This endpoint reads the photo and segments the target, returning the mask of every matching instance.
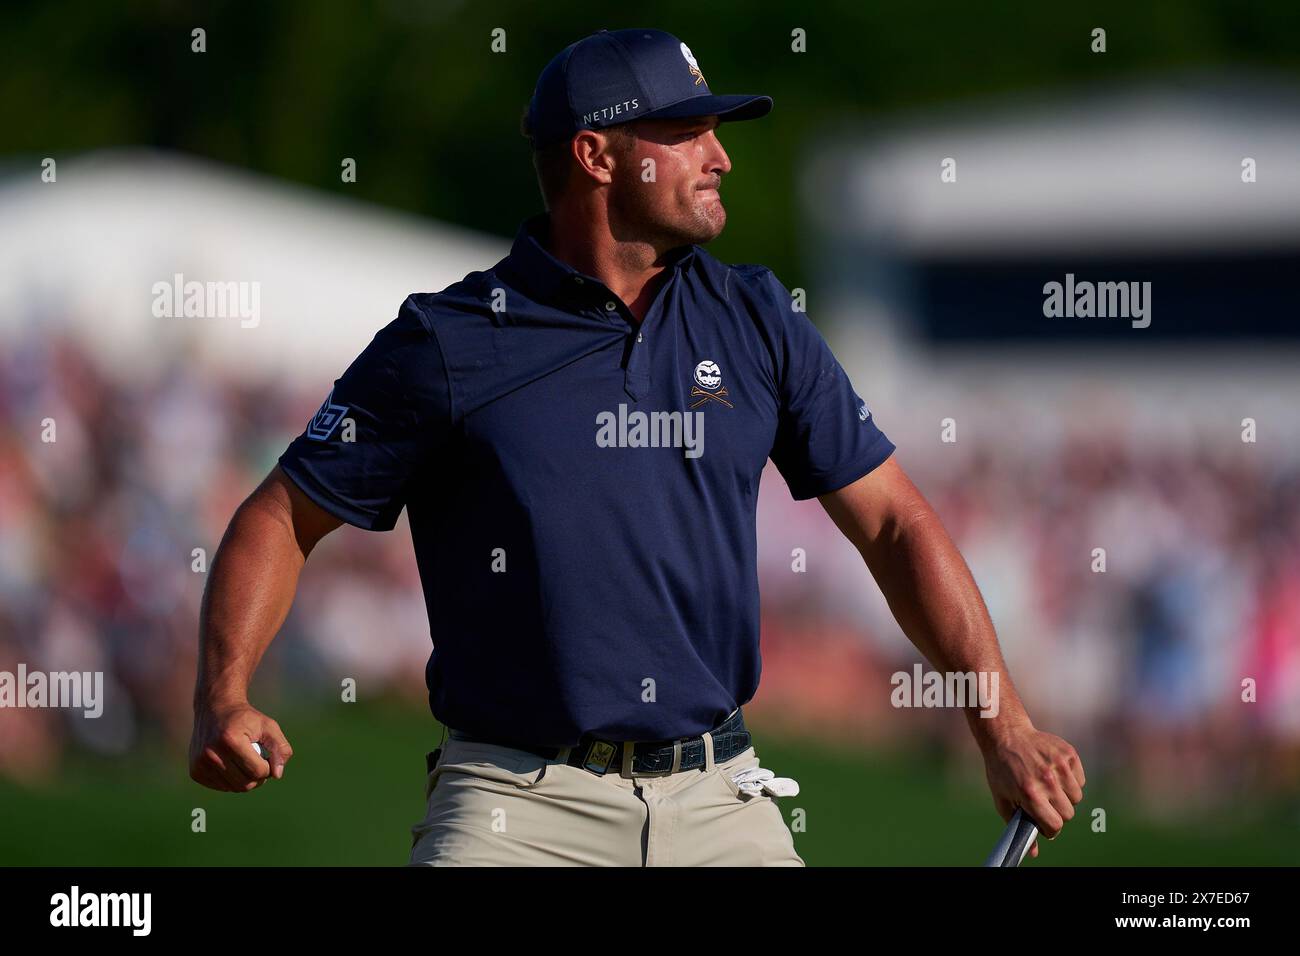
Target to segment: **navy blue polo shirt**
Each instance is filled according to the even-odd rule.
[[[678,249],[642,323],[599,281],[556,260],[546,249],[546,214],[522,223],[508,257],[438,293],[414,293],[335,383],[318,414],[279,459],[280,466],[319,506],[358,528],[389,530],[406,507],[435,646],[426,670],[431,709],[438,720],[472,735],[558,747],[575,745],[584,732],[619,740],[665,740],[705,732],[755,695],[760,674],[756,507],[761,472],[770,456],[797,500],[839,489],[879,466],[894,450],[818,331],[769,268],[721,263],[698,245]]]

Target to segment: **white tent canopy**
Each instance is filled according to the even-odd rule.
[[[36,322],[63,325],[116,368],[144,367],[177,347],[239,375],[296,379],[336,375],[396,313],[408,293],[441,290],[470,272],[489,268],[508,252],[509,242],[187,157],[142,151],[109,151],[58,162],[56,182],[41,182],[40,168],[0,186],[0,342],[9,341]],[[174,286],[178,273],[186,283],[241,284],[248,305],[256,282],[260,308],[256,323],[231,305],[218,317],[155,316],[156,283]]]
[[[1172,250],[1213,246],[1247,249],[1300,241],[1300,92],[1274,83],[1218,80],[994,102],[981,109],[966,103],[959,111],[921,115],[875,129],[868,137],[851,129],[838,149],[826,151],[824,142],[803,187],[816,226],[830,235],[865,240],[898,255],[995,256],[1094,248]],[[941,162],[955,160],[957,181],[941,182]],[[1256,163],[1256,182],[1242,182],[1242,163],[1249,158]]]
[[[1132,87],[1117,84],[1084,93],[1070,90],[960,103],[882,121],[866,132],[858,122],[813,143],[801,190],[828,288],[821,316],[834,330],[837,352],[884,420],[905,434],[904,423],[928,438],[941,418],[960,412],[975,428],[1025,436],[1028,429],[1127,418],[1140,433],[1165,437],[1196,427],[1233,450],[1240,449],[1240,421],[1249,416],[1266,423],[1272,442],[1299,439],[1297,349],[1291,342],[1183,342],[1158,352],[1125,346],[1143,342],[1141,329],[1106,343],[1017,342],[1014,347],[995,341],[933,346],[916,340],[909,263],[929,259],[1000,265],[1055,257],[1184,256],[1201,254],[1274,255],[1300,248],[1300,95],[1295,86],[1270,78],[1210,76]],[[956,160],[957,181],[941,182],[941,163]],[[1242,160],[1255,160],[1257,181],[1242,182]],[[1044,273],[1039,281],[1064,280],[1064,270]],[[1178,321],[1157,306],[1157,323]],[[1011,413],[1024,416],[1014,428],[1006,426]]]

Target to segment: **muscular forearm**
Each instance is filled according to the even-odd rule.
[[[296,591],[298,578],[305,559],[285,508],[278,502],[256,494],[241,505],[230,524],[215,557],[203,599],[200,621],[200,658],[195,694],[195,709],[218,704],[246,702],[247,688],[259,661],[286,618]]]
[[[991,745],[1008,730],[1031,724],[1002,658],[993,624],[970,570],[936,514],[927,507],[916,508],[905,521],[893,522],[863,555],[903,632],[938,671],[947,672],[971,672],[997,674],[998,686],[997,715],[981,718],[979,706],[964,709],[970,728],[981,748]]]
[[[987,610],[970,571],[932,508],[892,456],[874,471],[843,488],[819,497],[831,518],[858,549],[906,635],[939,672],[988,674],[984,688],[992,691],[992,675],[997,677],[996,715],[982,717],[979,703],[963,710],[982,753],[995,806],[1004,820],[1010,819],[1017,807],[1025,808],[1045,837],[1054,838],[1082,798],[1083,768],[1077,752],[1065,740],[1034,728],[1011,681]],[[1029,853],[1039,854],[1036,842]]]

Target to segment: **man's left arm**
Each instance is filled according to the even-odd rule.
[[[992,621],[970,570],[933,509],[892,456],[869,473],[841,489],[817,496],[827,513],[859,551],[902,630],[935,669],[944,672],[981,672],[997,675],[998,698],[995,716],[981,717],[979,705],[966,708],[965,716],[984,758],[987,778],[997,811],[1005,821],[1021,806],[1036,820],[1047,839],[1055,838],[1081,801],[1086,776],[1076,749],[1060,737],[1035,729],[1016,691],[1000,650]],[[1030,854],[1037,857],[1037,841]]]

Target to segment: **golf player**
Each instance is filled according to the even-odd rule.
[[[1072,746],[1032,725],[1007,672],[987,610],[965,563],[819,332],[769,268],[721,263],[702,248],[725,228],[722,182],[733,166],[719,138],[720,124],[763,117],[773,105],[766,96],[713,94],[692,49],[662,30],[598,31],[566,48],[542,70],[524,118],[546,211],[522,222],[507,257],[438,293],[414,293],[335,382],[319,411],[233,518],[215,559],[203,603],[190,775],[211,789],[244,792],[281,777],[292,751],[278,723],[252,707],[246,694],[253,671],[289,612],[302,566],[316,543],[340,524],[389,531],[406,508],[435,647],[425,672],[431,710],[448,735],[426,758],[426,815],[412,827],[410,863],[436,865],[802,865],[780,805],[798,785],[761,764],[740,710],[757,692],[760,671],[755,509],[761,472],[770,457],[796,500],[816,498],[861,555],[905,633],[938,671],[997,675],[997,716],[982,716],[974,701],[963,710],[983,756],[995,807],[1005,820],[1021,806],[1054,838],[1082,798],[1083,767]]]

